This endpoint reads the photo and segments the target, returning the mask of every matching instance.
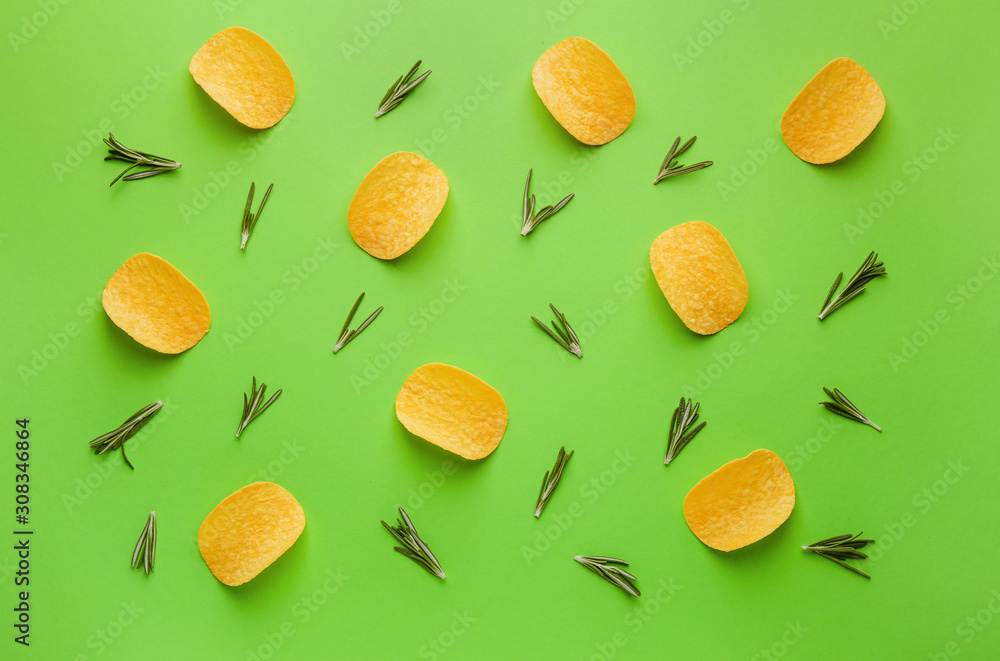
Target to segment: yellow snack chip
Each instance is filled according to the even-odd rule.
[[[661,234],[652,244],[650,252],[651,267],[657,282],[673,310],[690,330],[703,335],[714,334],[735,321],[743,311],[748,298],[748,283],[742,267],[724,236],[712,225],[699,221],[692,221],[674,227]]]
[[[449,192],[448,179],[440,169],[421,155],[409,152],[396,152],[384,158],[368,172],[353,197],[348,212],[348,224],[351,235],[359,246],[369,254],[380,259],[393,259],[410,250],[429,230],[444,206]]]
[[[778,528],[789,516],[795,505],[795,485],[783,461],[769,449],[759,449],[742,458],[731,461],[704,478],[690,490],[685,499],[683,509],[686,522],[694,534],[709,547],[722,551],[729,551],[741,548],[762,539]]]
[[[632,121],[635,113],[635,98],[630,84],[609,55],[594,43],[584,38],[574,37],[557,43],[542,55],[535,64],[532,71],[533,85],[538,95],[555,119],[576,139],[588,145],[601,145],[609,142],[623,133]]]
[[[508,419],[506,404],[498,392],[488,384],[477,377],[456,367],[447,364],[431,363],[418,368],[405,381],[396,399],[395,406],[398,419],[413,434],[467,459],[481,459],[493,452],[499,444],[504,434]]]
[[[114,323],[141,344],[162,353],[174,354],[182,352],[197,344],[209,329],[211,318],[209,306],[202,292],[175,267],[161,257],[148,253],[139,253],[125,262],[108,281],[102,296],[103,308]]]
[[[812,78],[790,104],[782,117],[781,130],[784,141],[791,151],[802,160],[814,164],[825,164],[841,159],[857,147],[872,132],[883,116],[886,104],[884,94],[874,79],[859,65],[849,58],[841,57],[830,62]]]
[[[285,61],[269,43],[253,31],[240,27],[230,27],[216,34],[196,52],[189,65],[189,70],[195,80],[213,99],[242,124],[257,129],[269,128],[282,119],[292,106],[295,94],[294,80]]]
[[[268,482],[257,482],[242,488],[230,495],[217,505],[201,524],[198,533],[198,545],[202,556],[214,576],[226,585],[238,586],[254,578],[293,545],[303,531],[305,523],[304,511],[294,497],[279,485]]]

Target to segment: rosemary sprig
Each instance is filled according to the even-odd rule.
[[[419,536],[410,519],[400,506],[399,511],[402,518],[397,520],[398,525],[394,526],[389,525],[383,519],[382,524],[392,535],[395,539],[403,545],[394,547],[396,551],[410,558],[429,572],[442,579],[447,578],[438,560]]]
[[[142,557],[142,567],[147,575],[153,570],[155,558],[156,536],[156,524],[155,511],[150,511],[149,518],[138,540],[133,553],[131,566],[135,568]]]
[[[252,182],[249,191],[248,196],[242,218],[241,229],[241,240],[240,249],[244,250],[248,240],[257,223],[273,187],[273,183],[269,185],[255,215],[251,211],[251,207],[255,192],[255,182]]]
[[[571,193],[554,206],[548,205],[535,212],[536,200],[534,195],[529,193],[530,184],[533,170],[529,169],[523,196],[522,213],[522,227],[521,236],[525,236],[532,231],[541,223],[554,215],[564,207],[575,195]]]
[[[110,450],[121,449],[123,459],[130,469],[134,469],[125,452],[124,443],[137,433],[163,406],[163,401],[157,401],[142,408],[115,429],[100,436],[90,442],[89,446],[94,449],[95,454],[100,455]]]
[[[823,391],[834,401],[824,401],[819,403],[832,412],[842,416],[870,426],[880,432],[883,430],[867,417],[840,391],[835,388],[832,391],[824,386]]]
[[[624,560],[602,556],[575,556],[575,560],[590,570],[594,572],[609,582],[625,591],[633,597],[639,597],[641,593],[632,582],[639,580],[635,576],[615,565],[627,566],[630,564]]]
[[[678,149],[681,138],[677,137],[671,147],[662,164],[658,174],[654,180],[654,185],[670,177],[678,176],[693,172],[713,165],[713,161],[703,161],[690,166],[682,165],[678,164],[676,159],[694,144],[698,136],[693,136]]]
[[[349,326],[361,302],[365,295],[363,291],[353,306],[344,324],[340,335],[333,349],[334,355],[361,333],[383,310],[383,306],[381,306],[374,312],[356,329],[351,330]]]
[[[846,303],[864,292],[868,282],[877,277],[887,275],[882,261],[878,261],[878,254],[872,250],[866,258],[863,264],[845,285],[842,291],[834,297],[835,292],[843,277],[843,272],[839,273],[828,293],[818,317],[821,320]]]
[[[669,465],[691,440],[706,426],[707,422],[703,422],[693,429],[690,428],[697,422],[700,403],[695,403],[692,409],[692,402],[690,398],[686,400],[682,397],[678,406],[674,411],[671,420],[668,438],[668,446],[665,458],[664,464]]]
[[[282,393],[282,389],[278,389],[270,399],[266,403],[260,404],[263,400],[267,386],[262,382],[259,390],[258,390],[255,377],[253,377],[251,393],[249,397],[244,393],[244,404],[242,416],[236,434],[236,438],[238,438],[247,425],[267,409]]]
[[[109,137],[103,140],[108,147],[109,154],[103,160],[121,160],[132,164],[117,176],[110,184],[112,186],[120,179],[127,181],[142,179],[180,168],[181,164],[173,160],[151,154],[130,149],[126,147],[109,132]],[[144,167],[148,169],[127,174],[136,167]]]
[[[380,117],[398,106],[407,95],[430,75],[432,71],[428,70],[411,82],[410,81],[421,65],[421,60],[418,60],[408,73],[398,78],[395,82],[388,90],[382,100],[375,114],[375,118]]]
[[[552,323],[554,331],[547,326],[536,317],[531,316],[531,319],[539,326],[562,347],[579,358],[582,358],[582,348],[578,337],[571,325],[567,321],[565,316],[556,309],[554,305],[550,303],[550,306],[556,318]]]
[[[559,451],[556,462],[552,470],[545,473],[535,508],[534,513],[535,518],[539,518],[541,513],[551,497],[560,480],[565,467],[569,460],[573,455],[575,451],[572,451],[567,454],[563,445]]]
[[[808,546],[802,546],[802,550],[814,552],[821,556],[831,560],[855,573],[860,575],[867,579],[872,578],[866,573],[845,563],[844,560],[851,559],[868,559],[868,555],[858,550],[875,541],[871,539],[858,539],[862,533],[855,535],[845,534],[825,539]]]

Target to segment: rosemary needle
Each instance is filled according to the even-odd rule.
[[[244,393],[244,404],[242,416],[236,434],[236,438],[238,438],[247,425],[267,409],[282,393],[282,389],[277,390],[271,398],[262,404],[267,385],[262,382],[258,390],[255,377],[253,377],[251,393],[249,397]]]
[[[693,136],[678,149],[681,138],[677,137],[669,150],[653,183],[655,185],[670,177],[678,176],[697,171],[713,165],[713,161],[703,161],[690,166],[682,165],[678,164],[676,159],[694,144],[698,136]]]
[[[255,191],[255,184],[253,181],[250,187],[248,196],[243,214],[241,226],[241,240],[240,249],[244,251],[247,242],[257,223],[273,187],[273,183],[270,184],[263,197],[255,215],[251,211],[251,207]]]
[[[634,576],[617,565],[626,567],[630,564],[624,560],[603,556],[575,556],[575,560],[587,568],[634,597],[639,597],[641,593],[635,586],[633,582],[639,580]]]
[[[397,526],[391,526],[383,520],[382,524],[393,536],[399,542],[404,546],[393,547],[396,551],[410,558],[429,572],[444,580],[446,576],[438,560],[419,536],[410,519],[402,508],[398,508],[401,519],[397,519]]]
[[[525,236],[532,231],[541,223],[554,215],[564,207],[575,195],[571,193],[554,206],[548,205],[535,212],[536,200],[534,195],[529,193],[530,184],[533,170],[529,169],[523,196],[522,209],[522,227],[521,236]]]
[[[819,403],[832,412],[842,416],[870,426],[880,432],[883,430],[867,417],[840,391],[835,388],[832,391],[824,386],[823,390],[832,401],[824,401]]]
[[[108,138],[102,140],[108,146],[109,155],[105,156],[104,160],[118,160],[127,162],[132,164],[119,174],[110,184],[112,186],[120,179],[127,181],[142,179],[180,168],[181,164],[173,160],[147,153],[133,150],[125,146],[110,133]],[[127,174],[132,170],[138,167],[148,168]]]
[[[699,425],[691,429],[697,420],[700,403],[695,403],[692,409],[692,400],[681,397],[679,406],[674,410],[671,420],[668,438],[668,446],[665,458],[664,464],[669,465],[691,440],[708,424],[704,421]]]
[[[353,306],[344,324],[340,335],[333,349],[334,355],[367,328],[383,310],[383,306],[381,306],[374,312],[356,329],[350,329],[349,327],[352,320],[365,295],[363,291]]]
[[[121,449],[123,459],[130,469],[134,469],[125,452],[124,443],[137,433],[163,406],[163,401],[157,401],[142,408],[115,429],[100,436],[89,443],[90,447],[94,449],[95,454],[100,455],[110,450]]]
[[[821,321],[849,301],[865,292],[867,283],[877,277],[887,275],[882,261],[878,261],[878,254],[872,250],[866,258],[863,264],[845,285],[842,291],[834,297],[835,292],[843,277],[843,272],[839,273],[828,293],[818,317]]]
[[[811,551],[834,562],[867,579],[871,578],[868,574],[844,562],[848,559],[867,559],[868,555],[858,550],[870,543],[875,543],[873,539],[858,539],[863,532],[856,535],[844,534],[829,538],[801,548],[806,551]]]
[[[552,495],[561,478],[566,465],[575,452],[566,453],[564,445],[559,451],[556,462],[552,470],[545,473],[535,508],[534,513],[535,518],[539,518],[542,512]]]
[[[142,558],[142,567],[147,575],[153,570],[155,558],[156,534],[156,524],[155,511],[150,511],[148,520],[138,540],[133,553],[131,565],[134,569]]]
[[[550,306],[556,318],[552,323],[554,331],[547,326],[536,317],[532,316],[530,318],[561,346],[566,350],[582,359],[582,349],[579,338],[567,320],[565,316],[556,309],[554,305],[550,303]]]
[[[375,118],[380,117],[397,107],[407,95],[411,92],[433,72],[430,69],[411,82],[410,81],[421,65],[421,60],[418,60],[408,73],[398,78],[394,84],[390,87],[381,101],[379,106],[375,114]]]

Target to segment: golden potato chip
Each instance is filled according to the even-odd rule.
[[[398,419],[413,434],[467,459],[481,459],[494,451],[504,435],[508,418],[506,404],[498,392],[479,378],[456,367],[447,364],[433,363],[418,368],[405,381],[396,399],[395,406]]]
[[[382,259],[393,259],[411,249],[429,230],[444,206],[449,193],[449,183],[443,172],[423,156],[409,152],[396,152],[384,158],[368,172],[353,197],[348,212],[348,224],[351,235],[359,246],[372,256]]]
[[[683,509],[686,521],[693,533],[709,547],[723,551],[735,550],[760,540],[775,530],[787,519],[795,505],[795,485],[783,461],[769,449],[759,449],[742,458],[729,462],[704,478],[690,490],[685,499]]]
[[[294,80],[285,61],[269,43],[256,33],[241,27],[230,27],[216,34],[196,52],[190,63],[189,70],[195,80],[213,99],[242,124],[257,129],[269,128],[281,120],[291,108],[295,94]]]
[[[781,122],[781,130],[784,141],[791,151],[802,160],[814,164],[825,164],[841,159],[857,147],[872,132],[883,116],[886,104],[884,94],[874,79],[859,65],[849,58],[841,57],[830,62],[812,78],[786,109]]]
[[[175,267],[164,259],[149,253],[139,253],[128,260],[115,272],[104,289],[102,300],[104,309],[114,323],[141,344],[162,353],[174,354],[182,352],[197,344],[209,329],[211,318],[209,306],[202,292]]]
[[[748,285],[745,274],[731,247],[721,232],[711,225],[700,221],[692,221],[677,226],[663,233],[653,242],[650,252],[650,262],[656,280],[672,308],[690,330],[703,335],[714,334],[735,321],[743,311],[748,298]]]
[[[584,38],[576,37],[559,42],[543,54],[533,67],[532,78],[536,92],[555,119],[575,138],[588,145],[602,145],[623,134],[635,115],[635,98],[630,84],[609,55],[594,43]]]
[[[217,505],[201,524],[198,533],[198,545],[202,556],[214,576],[226,585],[238,586],[254,578],[293,545],[304,529],[305,518],[303,509],[292,495],[279,485],[268,482],[257,482],[242,488],[230,495]]]

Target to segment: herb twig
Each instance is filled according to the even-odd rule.
[[[147,575],[153,570],[155,558],[156,536],[156,524],[155,511],[150,511],[148,520],[138,540],[133,553],[131,565],[134,569],[142,558],[142,567]]]
[[[133,150],[125,146],[110,133],[108,138],[102,140],[108,146],[109,155],[105,156],[104,160],[118,160],[133,163],[118,175],[110,184],[112,186],[120,179],[127,181],[142,179],[180,168],[181,164],[173,160],[147,153]],[[128,174],[133,169],[142,167],[148,168]]]
[[[255,192],[255,184],[253,181],[250,187],[248,196],[243,214],[241,226],[241,240],[240,249],[244,250],[248,240],[257,223],[273,187],[273,183],[270,184],[263,197],[255,215],[251,211],[251,207]]]
[[[95,454],[100,455],[112,450],[121,449],[123,459],[130,469],[135,469],[125,454],[124,443],[137,433],[163,406],[163,401],[157,401],[142,408],[115,429],[100,436],[89,443],[90,447],[94,449]]]
[[[633,597],[640,597],[640,590],[632,583],[638,580],[635,576],[615,565],[626,567],[630,564],[623,560],[602,556],[575,556],[575,560],[590,570],[594,572],[609,582],[625,591]]]
[[[878,254],[872,250],[866,258],[863,264],[845,285],[842,291],[834,297],[835,292],[843,277],[843,272],[839,273],[828,293],[818,317],[821,320],[825,319],[828,315],[865,291],[866,284],[876,277],[885,276],[886,272],[882,262],[878,260]]]
[[[529,169],[523,196],[522,213],[522,227],[521,236],[525,236],[532,231],[541,223],[554,215],[564,207],[575,195],[571,193],[554,206],[548,205],[535,212],[536,200],[534,195],[529,193],[530,184],[533,170]]]
[[[870,426],[880,432],[883,430],[867,417],[840,391],[835,388],[832,391],[824,386],[823,391],[834,401],[824,401],[819,403],[832,412],[842,416]]]
[[[261,404],[265,395],[267,385],[262,382],[258,390],[255,377],[253,376],[251,392],[249,398],[245,392],[244,397],[244,404],[242,416],[236,434],[237,439],[250,422],[251,422],[268,408],[282,393],[282,389],[278,389],[270,399],[265,403]]]
[[[353,306],[344,324],[340,335],[333,349],[334,355],[361,333],[383,310],[383,306],[381,306],[374,312],[356,329],[350,329],[349,327],[352,320],[366,293],[362,292]]]
[[[867,579],[871,578],[868,574],[844,562],[848,559],[867,559],[868,555],[858,550],[870,543],[875,543],[873,539],[858,539],[862,533],[855,535],[845,534],[825,539],[808,546],[802,546],[802,550],[814,552],[821,556],[831,560],[855,573],[860,575]]]
[[[654,186],[666,178],[687,174],[713,165],[713,161],[703,161],[690,166],[682,165],[678,164],[676,159],[694,144],[698,136],[693,136],[678,149],[681,138],[677,137],[671,147],[662,164],[658,174],[654,180]]]
[[[396,551],[410,558],[429,572],[442,579],[447,578],[438,560],[419,536],[410,519],[400,506],[399,513],[402,519],[397,519],[397,526],[391,526],[383,520],[382,524],[393,536],[399,542],[404,546],[393,547]]]
[[[550,303],[550,306],[556,318],[552,323],[554,331],[536,317],[531,316],[531,319],[566,350],[582,359],[582,348],[578,337],[571,325],[567,321],[565,316],[556,309],[554,305]]]
[[[556,462],[552,470],[545,473],[535,508],[534,513],[535,518],[539,518],[541,513],[551,497],[560,480],[565,467],[569,460],[573,455],[575,451],[572,451],[567,454],[563,445],[559,451]]]
[[[376,118],[380,117],[398,106],[407,95],[430,75],[432,71],[428,70],[411,82],[410,81],[421,65],[421,60],[418,60],[408,73],[398,78],[394,84],[390,87],[381,101],[379,106],[375,114]]]
[[[691,440],[706,426],[707,422],[703,422],[693,429],[690,428],[697,422],[700,403],[695,403],[693,407],[691,398],[686,400],[682,397],[678,406],[674,411],[671,420],[668,438],[668,446],[665,458],[664,464],[669,465]]]

